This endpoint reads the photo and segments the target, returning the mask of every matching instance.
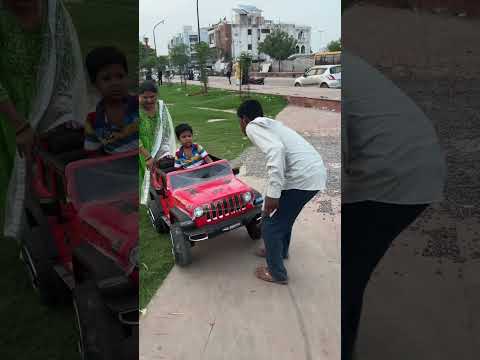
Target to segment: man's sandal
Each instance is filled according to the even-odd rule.
[[[264,281],[280,284],[286,285],[288,284],[288,280],[277,280],[273,278],[268,269],[266,266],[258,266],[255,272],[256,277]]]

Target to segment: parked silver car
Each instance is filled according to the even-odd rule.
[[[303,76],[296,79],[294,85],[295,86],[313,86],[311,85],[319,86],[323,88],[341,88],[341,65],[321,65],[319,66],[314,66],[307,70]]]

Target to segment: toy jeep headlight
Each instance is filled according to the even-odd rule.
[[[199,218],[199,217],[203,216],[204,212],[203,208],[199,207],[198,207],[194,209],[194,216],[195,218]]]
[[[242,197],[245,203],[249,203],[252,199],[252,194],[249,192],[247,192],[243,194]]]
[[[257,196],[254,200],[254,205],[257,205],[263,203],[263,198],[260,194],[260,196]]]
[[[136,246],[130,250],[129,256],[129,260],[130,264],[134,266],[138,266],[138,246]]]

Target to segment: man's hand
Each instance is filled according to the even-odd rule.
[[[264,204],[264,216],[269,217],[271,213],[275,210],[279,211],[279,199],[275,198],[265,197]]]

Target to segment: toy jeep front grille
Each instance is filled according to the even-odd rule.
[[[230,216],[241,212],[246,209],[246,205],[243,200],[241,196],[239,194],[226,198],[213,202],[203,208],[208,222]]]

